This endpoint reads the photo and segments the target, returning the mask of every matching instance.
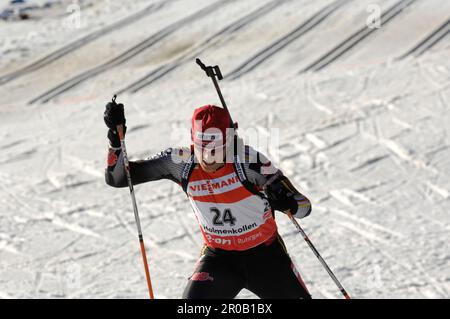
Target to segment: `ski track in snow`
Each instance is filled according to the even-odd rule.
[[[272,128],[278,129],[279,150],[272,145],[265,151],[313,203],[313,214],[300,222],[343,285],[354,298],[450,298],[450,256],[447,243],[450,236],[450,130],[449,36],[443,36],[448,28],[448,16],[438,2],[382,0],[383,9],[398,8],[397,4],[410,4],[378,31],[359,30],[365,39],[350,48],[348,39],[360,26],[367,1],[348,1],[306,33],[293,33],[292,27],[334,2],[329,0],[311,1],[284,1],[281,6],[272,1],[227,2],[217,15],[203,15],[189,22],[189,30],[176,23],[194,13],[187,2],[173,1],[163,8],[157,0],[139,0],[135,7],[117,4],[129,16],[136,14],[142,22],[126,20],[115,29],[108,16],[99,10],[97,18],[109,31],[52,62],[4,83],[0,91],[8,102],[0,107],[0,181],[0,298],[146,298],[147,294],[135,223],[128,188],[117,189],[105,186],[106,132],[102,117],[103,107],[117,88],[136,81],[153,69],[168,65],[166,73],[136,94],[124,93],[117,98],[125,104],[127,115],[127,146],[131,158],[144,158],[152,153],[189,142],[189,121],[193,106],[219,102],[210,82],[189,58],[198,51],[206,64],[219,64],[224,74],[237,69],[252,56],[262,54],[261,59],[233,80],[220,82],[227,104],[243,135],[247,126],[262,137],[271,136]],[[179,298],[199,256],[202,245],[202,236],[193,213],[179,186],[166,180],[136,186],[136,195],[155,292],[158,298]],[[150,30],[168,29],[168,41],[152,42],[151,49],[111,68],[47,103],[25,104],[61,80],[75,77],[81,70],[95,68],[104,59],[105,51],[97,52],[96,47],[109,48],[108,58],[116,56],[130,45],[143,42],[150,34],[128,32],[145,23]],[[286,217],[277,213],[277,224],[291,254],[314,298],[341,298],[330,278]],[[346,51],[340,56],[337,50],[327,60],[317,60],[340,43]],[[30,56],[17,54],[15,65],[28,65],[34,61]],[[92,56],[83,68],[78,54],[90,48]],[[299,75],[297,71],[316,61],[318,71]],[[425,25],[417,21],[418,10],[424,10],[432,22]],[[414,19],[417,36],[402,34]],[[250,291],[243,290],[237,298],[256,298]],[[121,51],[113,50],[125,37],[130,37]],[[153,2],[157,11],[148,9],[154,19],[147,19],[144,8],[150,8]],[[12,27],[6,23],[0,38],[7,37]],[[31,30],[32,26],[20,21],[19,30]],[[74,33],[60,29],[60,38]],[[343,16],[351,28],[343,30]],[[10,74],[14,69],[6,68],[0,74]],[[202,1],[198,8],[205,8],[210,2]],[[61,40],[59,48],[63,49],[68,43]],[[287,35],[286,42],[276,42]]]

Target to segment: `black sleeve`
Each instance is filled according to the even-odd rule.
[[[190,152],[188,148],[178,148],[176,149],[168,149],[146,160],[136,161],[130,161],[130,174],[133,185],[141,184],[146,182],[164,179],[168,179],[181,184],[181,175],[185,162],[185,158],[189,158]],[[108,165],[105,171],[105,180],[107,184],[113,187],[125,187],[128,185],[123,162],[123,155],[120,148],[111,148],[110,146],[108,154]]]

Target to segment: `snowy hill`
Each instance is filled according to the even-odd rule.
[[[207,64],[219,64],[226,79],[220,83],[234,119],[238,121],[243,137],[271,135],[273,143],[266,152],[313,203],[313,213],[300,222],[344,286],[354,298],[450,298],[450,159],[450,59],[450,1],[429,0],[271,0],[177,0],[87,1],[28,1],[27,19],[14,16],[0,18],[0,243],[0,298],[145,298],[147,294],[128,189],[112,189],[105,184],[103,174],[106,163],[106,130],[102,117],[105,103],[116,93],[126,109],[128,153],[134,159],[145,158],[168,147],[189,144],[190,115],[195,107],[210,103],[220,104],[212,85],[193,61],[198,56]],[[200,231],[184,194],[176,184],[164,180],[135,187],[156,298],[179,298],[198,257],[202,243]],[[277,214],[279,229],[314,298],[340,298],[339,292],[287,217]],[[368,18],[379,8],[381,16],[381,28],[367,27]],[[17,5],[0,1],[0,13]],[[240,297],[254,298],[249,291],[242,291]]]

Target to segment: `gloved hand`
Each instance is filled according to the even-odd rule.
[[[298,208],[298,204],[295,196],[297,195],[291,192],[282,184],[282,180],[279,180],[272,183],[265,188],[265,191],[268,197],[268,199],[273,209],[278,211],[285,212],[288,210],[293,214],[297,213]]]
[[[113,102],[109,102],[106,106],[106,108],[104,114],[104,119],[105,123],[110,130],[116,131],[117,126],[120,125],[125,125],[126,121],[124,113],[124,105],[122,104],[117,104],[114,100]]]
[[[126,131],[126,127],[125,125],[126,121],[124,113],[124,104],[118,104],[114,101],[108,103],[104,112],[104,121],[109,129],[108,134],[108,138],[112,147],[119,147],[121,146],[119,137],[117,131],[117,125],[123,125],[124,131],[124,135]]]

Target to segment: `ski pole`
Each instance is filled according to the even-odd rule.
[[[198,59],[197,57],[196,62],[205,72],[207,76],[211,78],[218,94],[223,107],[227,112],[228,113],[231,120],[231,127],[235,129],[237,129],[237,123],[234,123],[231,117],[231,115],[229,111],[217,81],[223,79],[223,78],[222,74],[218,65],[214,66],[205,66],[199,58]]]
[[[287,214],[307,243],[328,273],[343,295],[344,295],[345,299],[351,299],[347,292],[346,291],[338,280],[324,260],[321,256],[308,237],[297,221],[296,221],[291,212],[288,212]]]
[[[123,125],[118,125],[117,130],[119,137],[123,156],[124,164],[126,175],[131,197],[135,219],[137,227],[141,253],[143,260],[144,268],[150,299],[154,299],[153,291],[147,259],[145,246],[143,237],[142,232],[135,195],[130,173],[130,167],[127,155],[125,142],[124,137],[124,129]],[[116,103],[116,96],[115,94],[111,102]]]

